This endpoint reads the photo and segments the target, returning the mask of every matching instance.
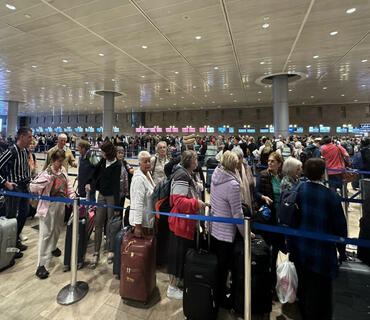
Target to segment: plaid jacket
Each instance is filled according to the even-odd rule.
[[[299,230],[313,232],[330,234],[345,237],[347,236],[347,225],[341,204],[340,196],[320,183],[308,181],[300,189],[297,198],[297,202],[302,214],[301,224]],[[335,243],[310,239],[299,237],[291,237],[290,242],[291,259],[296,262],[304,266],[313,272],[333,278],[337,277],[338,267],[336,245]]]

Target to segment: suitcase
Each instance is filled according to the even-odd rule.
[[[121,261],[120,294],[123,299],[137,301],[147,304],[152,296],[156,285],[156,245],[154,236],[144,236],[140,238],[134,236],[134,233],[129,232],[124,235],[124,238],[121,248]]]
[[[11,219],[8,219],[4,217],[0,217],[0,270],[3,270],[14,265],[14,259],[15,253],[19,251],[16,247],[17,233],[17,221],[15,218]]]
[[[186,254],[184,269],[184,282],[183,305],[184,316],[189,320],[212,320],[217,318],[218,311],[217,296],[218,267],[217,256],[205,250],[199,249],[199,222],[197,225],[197,249],[189,249]],[[208,231],[208,251],[210,248],[210,234]]]
[[[251,239],[251,306],[253,314],[263,314],[270,313],[272,309],[272,281],[270,269],[270,249],[261,236],[256,235],[256,238]],[[233,310],[238,314],[244,314],[244,243],[240,236],[240,239],[236,241],[234,249],[233,279],[232,290]]]
[[[364,215],[360,220],[360,226],[359,239],[361,239],[370,240],[370,217],[366,219]],[[358,257],[361,261],[369,266],[370,266],[370,248],[368,247],[360,247],[359,245],[358,250]]]
[[[87,224],[86,218],[84,218],[79,220],[78,236],[77,257],[77,268],[79,269],[83,268],[85,255],[86,254],[87,246],[88,239]],[[64,266],[63,271],[70,271],[71,260],[72,240],[73,219],[70,219],[67,224],[66,236],[65,240],[64,259]]]
[[[113,215],[109,220],[108,218],[107,227],[107,247],[109,252],[113,252],[114,250],[114,241],[116,237],[116,235],[122,228],[122,215]]]
[[[339,269],[338,278],[333,281],[333,320],[343,320],[347,319],[366,320],[370,318],[369,314],[370,298],[370,267],[358,261],[343,262]]]
[[[133,229],[132,228],[131,226],[126,226],[128,227],[125,227],[116,234],[114,241],[114,248],[113,268],[113,275],[116,275],[118,279],[120,278],[121,260],[121,247],[125,232],[129,232]]]

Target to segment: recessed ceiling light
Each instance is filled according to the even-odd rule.
[[[204,97],[209,97],[206,95],[204,95]]]
[[[4,5],[9,9],[12,10],[16,10],[16,7],[12,5],[8,4]]]
[[[214,69],[217,70],[220,68],[216,66],[215,65]]]
[[[195,103],[196,102],[192,102],[193,106]]]
[[[349,8],[351,9],[347,9],[346,12],[347,14],[351,14],[355,12],[356,10],[356,8]]]
[[[258,94],[262,94],[262,92],[260,91],[258,91]]]
[[[193,86],[194,90],[196,87],[197,86]]]
[[[160,100],[163,100],[162,96],[161,98],[160,96]]]
[[[268,23],[266,23],[262,25],[262,28],[266,29],[267,28],[270,26]]]
[[[324,90],[325,90],[328,88],[326,87],[321,88]]]
[[[341,75],[343,76],[347,76],[347,74],[345,73],[343,74]]]
[[[212,103],[215,103],[215,101],[212,101]]]
[[[311,99],[315,98],[313,97],[315,96],[310,96]]]
[[[342,94],[340,95],[343,97],[346,95]]]
[[[30,19],[31,17],[31,15],[29,14],[24,14],[25,18]]]
[[[230,93],[231,97],[233,94],[234,93]]]
[[[306,68],[311,68],[311,65],[307,65]]]
[[[196,41],[197,40],[199,40],[203,37],[199,36],[195,36]]]
[[[117,80],[113,79],[112,79],[113,82]]]
[[[61,86],[66,87],[66,85],[64,84]]]
[[[179,74],[179,72],[177,71],[173,72],[176,74]]]
[[[44,88],[46,87],[41,87],[42,90],[46,89]]]
[[[7,69],[6,72],[9,73],[12,71]]]
[[[237,100],[233,100],[233,102],[237,102]]]
[[[174,103],[172,104],[175,106],[178,104]]]
[[[292,92],[292,89],[290,89],[287,91]]]
[[[62,62],[64,63],[68,63],[68,60],[67,59],[63,59]]]
[[[145,75],[143,75],[140,77],[145,78]]]
[[[363,63],[369,61],[367,59],[363,59],[361,62]]]
[[[364,87],[367,85],[363,84],[360,86]]]
[[[88,82],[85,82],[85,84],[88,84]]]
[[[143,49],[147,49],[149,47],[147,45],[143,45],[141,46]]]
[[[184,99],[183,95],[181,98],[182,99]]]
[[[104,53],[99,53],[98,55],[102,57],[104,56]]]
[[[338,34],[338,31],[334,31],[330,32],[330,35],[333,36]]]
[[[37,66],[35,65],[30,66],[33,68],[37,68]]]
[[[320,56],[316,55],[312,57],[314,58],[312,59],[316,59],[319,58],[319,57]]]
[[[357,98],[356,100],[355,98],[354,102],[358,102]]]
[[[266,63],[263,61],[260,62],[261,66],[262,65]]]
[[[261,101],[261,99],[259,98],[256,100]]]

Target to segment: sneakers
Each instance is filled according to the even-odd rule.
[[[27,250],[28,247],[27,246],[22,244],[20,240],[18,240],[16,245],[16,249],[17,247],[20,251],[24,251]]]
[[[14,258],[17,259],[18,259],[23,257],[23,253],[21,252],[17,252],[16,254],[15,252]]]
[[[28,237],[22,234],[22,233],[19,235],[19,239],[22,241],[24,241],[28,240]]]
[[[167,291],[167,297],[170,298],[175,299],[179,299],[177,300],[183,299],[183,291],[176,287],[175,287],[169,285]]]
[[[39,279],[44,279],[48,278],[49,274],[49,273],[45,268],[44,266],[40,266],[37,268],[36,275]]]
[[[51,252],[53,256],[57,257],[61,256],[61,250],[58,248],[57,248]]]

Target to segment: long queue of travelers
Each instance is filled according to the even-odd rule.
[[[155,210],[152,197],[157,185],[166,179],[171,179],[169,201],[171,212],[197,215],[204,214],[206,207],[210,207],[209,214],[216,217],[242,218],[247,214],[260,223],[278,225],[281,194],[299,186],[297,201],[301,214],[299,229],[347,237],[347,225],[337,190],[341,188],[344,181],[342,173],[328,171],[329,188],[323,183],[326,169],[340,169],[353,168],[370,171],[370,139],[319,137],[280,137],[276,139],[245,137],[234,137],[160,136],[121,137],[92,140],[87,137],[70,143],[76,143],[80,157],[77,161],[71,150],[66,145],[69,138],[64,133],[58,136],[53,147],[48,150],[43,168],[38,168],[34,150],[43,138],[39,136],[34,138],[29,128],[19,128],[15,145],[6,149],[0,156],[0,181],[4,189],[48,196],[74,199],[77,195],[104,204],[124,207],[126,199],[130,199],[130,211],[101,207],[97,207],[95,220],[94,251],[89,266],[93,270],[101,262],[103,233],[113,216],[123,216],[123,225],[130,225],[135,236],[158,235],[157,218],[151,212]],[[278,234],[253,230],[251,237],[265,242],[270,249],[271,258],[269,267],[271,278],[268,290],[272,294],[276,285],[276,264],[279,251],[290,254],[289,258],[295,264],[299,280],[298,296],[303,319],[330,319],[332,311],[332,280],[336,277],[338,269],[337,250],[341,261],[346,259],[344,246],[301,238],[291,238]],[[238,292],[229,288],[229,283],[236,284],[234,247],[244,238],[244,226],[212,222],[206,228],[211,236],[210,251],[217,256],[218,266],[216,305],[231,309],[235,303]],[[185,260],[188,249],[195,247],[195,235],[199,230],[199,225],[193,220],[169,216],[168,221],[168,236],[165,257],[169,279],[167,297],[175,299],[184,299],[183,285]],[[60,256],[63,252],[56,246],[65,220],[65,204],[41,200],[36,204],[40,225],[38,259],[36,276],[42,280],[49,276],[46,266],[51,256]],[[29,213],[29,199],[7,196],[5,213],[8,218],[17,218],[17,247],[20,251],[14,257],[20,259],[27,248],[22,230]],[[124,158],[129,149],[138,150],[139,166],[135,171]],[[78,168],[78,184],[76,193],[68,176],[69,167]],[[113,240],[107,232],[107,263],[112,263],[114,258]],[[256,179],[247,157],[267,168],[260,169]],[[214,171],[205,178],[202,168],[210,161],[216,163]],[[100,148],[101,159],[95,159],[95,152],[89,148],[96,145]],[[206,202],[205,191],[208,184],[210,192],[210,203]],[[353,182],[353,188],[358,188],[358,179]],[[265,299],[272,301],[272,297],[266,292]],[[271,312],[271,304],[263,312]],[[216,150],[211,155],[208,150]]]

